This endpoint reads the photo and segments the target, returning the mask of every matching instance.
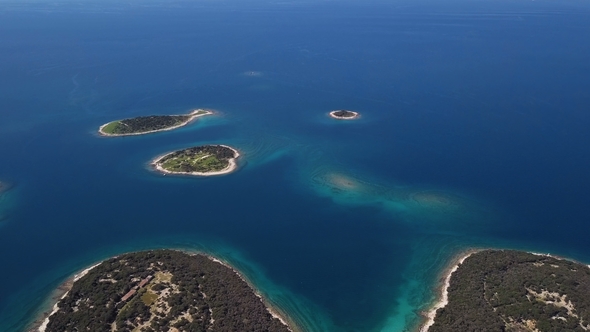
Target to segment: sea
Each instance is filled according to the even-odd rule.
[[[468,248],[504,248],[550,253],[590,264],[590,2],[583,0],[131,0],[0,0],[0,181],[11,187],[0,195],[0,332],[22,332],[54,304],[55,289],[72,275],[100,261],[125,252],[163,248],[205,252],[225,260],[241,271],[268,301],[307,331],[416,331],[440,290],[441,277],[451,260]],[[227,144],[241,151],[238,171],[222,176],[201,178],[158,174],[148,166],[151,159],[168,151],[206,144]],[[202,107],[216,112],[177,130],[132,137],[100,137],[97,127],[113,120],[149,115],[184,114]],[[339,109],[356,110],[362,117],[349,121],[330,119],[328,112]]]

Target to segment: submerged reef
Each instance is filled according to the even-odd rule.
[[[449,226],[464,223],[477,223],[483,225],[494,215],[486,206],[471,198],[448,190],[438,189],[430,189],[424,186],[416,186],[398,185],[389,181],[383,181],[343,170],[344,167],[310,166],[302,171],[301,177],[308,178],[306,182],[316,194],[330,198],[336,203],[351,206],[371,205],[380,207],[405,221],[436,225],[448,224]]]
[[[12,187],[12,186],[5,182],[0,182],[0,223],[8,218],[7,210],[9,209],[9,205],[11,205],[7,196],[10,195],[6,192],[9,191]]]

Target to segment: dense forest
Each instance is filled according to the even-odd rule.
[[[231,149],[227,147],[219,145],[207,145],[203,146],[193,147],[173,152],[165,156],[157,162],[168,171],[191,173],[192,172],[201,172],[203,173],[224,170],[229,164],[228,160],[236,157],[235,152]]]
[[[189,120],[192,117],[189,115],[159,115],[155,116],[145,116],[121,120],[113,122],[106,126],[103,130],[104,131],[109,134],[131,134],[164,129],[178,125]]]
[[[108,260],[95,267],[86,275],[74,283],[67,296],[58,303],[59,310],[51,316],[46,331],[142,331],[146,332],[163,331],[289,331],[288,327],[272,316],[254,290],[231,269],[203,255],[191,255],[183,252],[171,250],[157,250],[122,255]]]
[[[430,327],[429,332],[486,331],[538,331],[542,332],[575,331],[590,331],[590,268],[585,265],[566,260],[516,251],[505,251],[487,250],[470,255],[452,275],[448,292],[449,304],[437,311],[434,325]]]

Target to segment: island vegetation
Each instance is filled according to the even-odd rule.
[[[147,332],[164,331],[192,331],[196,332],[215,331],[271,331],[284,332],[292,330],[274,311],[266,306],[262,299],[236,271],[217,260],[201,254],[193,254],[172,250],[156,250],[125,254],[105,261],[85,271],[85,275],[69,285],[71,288],[56,305],[52,313],[37,330],[41,331],[54,332],[75,331]]]
[[[356,119],[360,117],[359,113],[357,112],[346,110],[334,110],[336,111],[332,111],[329,113],[330,117],[337,119],[342,119],[347,120]]]
[[[228,146],[222,145],[203,145],[172,152],[155,159],[152,163],[156,170],[166,173],[196,175],[214,175],[225,174],[233,171],[237,166],[235,159],[239,157],[238,151]]]
[[[448,303],[437,310],[433,325],[427,328],[428,332],[465,331],[512,331],[549,332],[566,331],[581,332],[590,330],[590,268],[586,265],[550,256],[507,250],[486,250],[471,254],[450,274],[450,282],[447,287]]]
[[[132,118],[114,121],[101,126],[99,129],[99,133],[104,136],[123,136],[145,134],[162,131],[175,129],[184,126],[196,118],[202,116],[212,114],[212,112],[207,110],[198,109],[186,115],[161,115],[143,116]]]

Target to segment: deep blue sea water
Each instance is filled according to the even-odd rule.
[[[21,2],[1,0],[0,15],[0,181],[10,183],[13,189],[0,195],[0,299],[0,331],[23,331],[39,313],[49,308],[53,289],[75,272],[112,255],[135,250],[168,247],[210,252],[236,265],[274,303],[310,331],[412,331],[420,321],[420,314],[434,300],[440,272],[454,255],[468,247],[514,248],[553,253],[590,263],[588,191],[590,187],[590,8],[588,1],[237,1],[137,1]],[[208,143],[231,144],[244,153],[237,173],[204,179],[157,175],[146,167],[151,158],[171,150]],[[217,114],[175,131],[127,138],[103,138],[96,135],[97,126],[112,120],[143,115],[184,113],[196,108],[213,108]],[[326,117],[332,109],[352,109],[363,113],[359,121],[339,122]]]

